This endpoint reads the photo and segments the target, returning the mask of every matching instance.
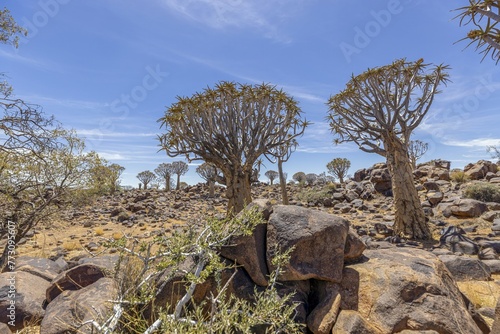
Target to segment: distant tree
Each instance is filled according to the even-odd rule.
[[[215,183],[219,177],[219,173],[216,167],[208,163],[204,163],[202,164],[196,168],[196,173],[209,184],[209,196],[213,197],[215,192],[214,189]]]
[[[336,135],[335,143],[354,142],[365,152],[376,153],[385,157],[392,179],[392,188],[394,196],[395,218],[394,233],[417,239],[431,239],[432,235],[426,222],[425,217],[416,188],[412,186],[414,182],[411,163],[408,155],[407,144],[413,131],[420,123],[430,108],[439,85],[448,81],[447,66],[435,66],[429,70],[429,64],[425,64],[422,59],[411,63],[401,58],[389,65],[368,70],[360,75],[352,77],[343,91],[328,100],[329,110],[328,118],[332,132]]]
[[[171,177],[173,173],[173,167],[171,163],[161,163],[154,171],[156,175],[160,178],[162,178],[162,182],[164,182],[165,186],[165,191],[170,191],[171,187],[171,181],[172,183]]]
[[[459,18],[461,26],[471,24],[474,26],[463,40],[471,40],[467,46],[475,44],[476,46],[476,50],[484,54],[483,59],[490,53],[492,58],[497,64],[500,60],[500,31],[497,26],[500,21],[500,2],[492,0],[469,0],[469,5],[456,9],[461,13],[455,18]]]
[[[292,176],[293,180],[294,180],[300,184],[304,184],[306,181],[306,174],[303,172],[297,172]]]
[[[180,176],[186,174],[189,168],[187,163],[186,163],[182,161],[176,161],[172,163],[172,172],[177,175],[176,190],[179,190],[181,187]]]
[[[273,162],[277,162],[278,168],[278,173],[280,184],[282,203],[284,205],[288,205],[289,203],[286,184],[287,175],[283,171],[283,163],[288,161],[292,154],[295,150],[298,145],[297,141],[295,139],[288,142],[284,145],[278,146],[267,152],[266,156],[269,160]]]
[[[428,148],[428,143],[420,141],[421,140],[410,140],[409,144],[408,145],[408,153],[413,169],[416,169],[416,163],[418,159],[419,159],[427,152]]]
[[[270,185],[273,185],[274,180],[279,177],[279,173],[273,170],[268,170],[267,172],[266,170],[265,176],[269,179],[270,183]]]
[[[148,189],[148,185],[155,180],[156,177],[154,173],[148,170],[147,170],[139,173],[138,173],[137,177],[142,184],[144,190]]]
[[[351,162],[346,158],[335,158],[326,165],[329,174],[333,175],[332,176],[337,178],[342,185],[344,182],[344,178],[346,175],[351,165]]]
[[[96,152],[91,152],[88,154],[89,162],[89,174],[87,179],[88,181],[87,187],[95,194],[100,195],[114,194],[118,190],[120,182],[120,177],[125,168],[115,163],[111,164],[107,161],[99,156]]]
[[[19,35],[27,36],[27,30],[17,24],[11,15],[9,10],[5,7],[2,11],[0,8],[0,43],[5,44],[12,45],[17,48],[19,40]]]
[[[307,123],[300,118],[301,111],[294,99],[273,86],[265,84],[253,86],[228,82],[219,82],[214,89],[208,88],[201,93],[196,93],[192,97],[178,98],[178,101],[167,109],[165,116],[160,120],[167,132],[159,137],[161,145],[169,156],[185,155],[188,160],[203,160],[214,165],[221,170],[226,180],[226,196],[228,200],[228,213],[235,214],[241,211],[251,200],[251,183],[255,163],[262,155],[276,147],[286,145],[304,132]]]
[[[492,158],[497,159],[499,162],[500,160],[500,147],[498,146],[488,146],[487,150],[492,154]]]
[[[310,186],[314,185],[315,182],[317,178],[317,175],[314,173],[309,173],[305,175],[305,177],[306,183]]]

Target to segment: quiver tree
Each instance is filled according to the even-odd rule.
[[[172,163],[172,173],[177,175],[176,190],[179,190],[181,186],[180,177],[182,175],[186,174],[189,168],[187,163],[186,163],[182,161],[176,161]]]
[[[295,150],[298,145],[297,140],[293,140],[288,142],[287,141],[287,145],[279,146],[268,152],[267,151],[266,157],[271,161],[276,160],[278,167],[278,173],[280,184],[281,193],[282,199],[282,203],[287,206],[289,203],[286,185],[287,174],[283,172],[283,163],[289,160],[290,156]]]
[[[307,123],[301,119],[301,111],[296,101],[281,90],[267,84],[251,85],[228,82],[220,82],[213,88],[207,88],[202,92],[189,97],[178,97],[178,101],[169,107],[160,122],[167,132],[159,137],[161,147],[170,156],[185,155],[188,160],[203,160],[216,166],[223,174],[226,180],[226,196],[228,200],[228,213],[235,214],[241,211],[251,200],[251,181],[254,164],[263,154],[292,141],[303,133]]]
[[[204,163],[202,164],[196,168],[196,173],[209,184],[209,194],[212,198],[214,195],[214,187],[215,183],[220,176],[218,171],[216,167],[208,163]]]
[[[365,152],[376,153],[385,157],[392,179],[392,186],[394,197],[395,217],[394,232],[398,234],[417,239],[432,239],[414,183],[411,165],[406,145],[409,141],[411,133],[420,123],[430,108],[439,85],[448,81],[447,66],[432,66],[424,63],[422,59],[411,63],[401,58],[389,65],[368,70],[360,75],[352,77],[343,91],[328,100],[329,112],[327,117],[336,143],[354,142]]]
[[[143,189],[146,190],[148,186],[151,182],[155,180],[156,176],[154,173],[148,170],[140,172],[137,176],[136,176],[142,184],[143,185]]]
[[[346,158],[335,158],[326,165],[329,174],[338,179],[341,184],[345,183],[344,182],[344,177],[346,176],[349,169],[351,165],[351,162]]]
[[[160,178],[164,181],[165,185],[165,191],[170,191],[171,179],[171,177],[173,173],[173,167],[171,163],[161,163],[154,171],[159,178]]]
[[[471,24],[475,27],[468,32],[467,36],[461,40],[471,40],[467,46],[475,44],[476,46],[476,50],[484,54],[483,59],[490,53],[492,58],[497,64],[500,60],[500,31],[497,26],[500,21],[500,1],[496,0],[469,0],[469,5],[456,9],[461,13],[455,18],[459,18],[460,26]]]
[[[273,170],[268,170],[267,172],[266,170],[265,176],[269,179],[270,183],[270,185],[273,185],[274,180],[279,177],[279,173]]]
[[[304,184],[306,181],[306,174],[303,172],[297,172],[292,176],[293,180],[294,180],[300,184]]]
[[[413,169],[416,169],[416,163],[418,159],[419,159],[427,152],[428,148],[428,143],[420,141],[421,140],[411,140],[408,144],[408,152],[409,156]]]

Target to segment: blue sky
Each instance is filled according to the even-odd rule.
[[[333,158],[344,157],[352,161],[351,173],[385,159],[380,156],[362,152],[353,144],[334,145],[325,119],[328,97],[342,90],[352,74],[360,74],[368,68],[385,65],[403,56],[412,61],[423,57],[426,62],[451,65],[450,82],[436,98],[430,113],[412,137],[429,143],[429,150],[421,161],[440,158],[452,161],[452,168],[461,168],[467,163],[490,158],[485,146],[500,144],[500,115],[497,109],[500,104],[500,69],[490,57],[481,62],[482,57],[472,48],[465,49],[466,42],[455,43],[468,32],[468,27],[460,27],[453,10],[469,1],[401,0],[323,0],[152,0],[144,1],[122,0],[5,0],[0,6],[6,6],[19,24],[29,29],[29,36],[21,41],[19,49],[0,44],[0,71],[6,74],[18,97],[43,106],[45,114],[53,115],[68,128],[73,128],[87,139],[88,149],[96,151],[110,161],[125,166],[122,184],[137,186],[136,174],[144,170],[154,170],[161,162],[183,161],[183,157],[171,158],[159,151],[156,136],[161,130],[157,121],[178,96],[189,96],[222,80],[253,84],[265,82],[277,85],[298,100],[306,118],[313,123],[299,140],[299,147],[284,167],[290,178],[295,172],[322,173]],[[196,161],[182,180],[193,185],[201,180],[195,172]],[[266,168],[277,170],[275,165],[265,161]]]

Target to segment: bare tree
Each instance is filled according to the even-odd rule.
[[[156,175],[152,172],[148,170],[140,172],[137,176],[136,176],[143,185],[143,189],[146,190],[149,184],[156,179]]]
[[[179,190],[181,187],[180,176],[186,174],[189,168],[188,169],[188,164],[182,161],[177,161],[172,163],[172,170],[173,174],[176,174],[177,176],[176,190]]]
[[[496,159],[495,158],[499,161],[500,161],[500,146],[488,146],[487,149],[487,151],[491,153],[492,157],[492,158]]]
[[[351,165],[351,162],[346,158],[335,158],[326,165],[328,172],[333,176],[339,179],[339,181],[342,185],[344,182],[344,177],[346,176],[349,169]]]
[[[216,167],[208,163],[204,163],[199,166],[196,169],[197,174],[207,182],[209,186],[209,194],[212,198],[213,197],[215,192],[214,189],[215,183],[220,176],[218,171]]]
[[[173,167],[171,163],[161,163],[154,171],[158,177],[162,178],[165,184],[165,191],[170,191],[171,181],[171,177],[173,173]]]
[[[484,54],[482,61],[490,52],[492,58],[497,64],[500,60],[500,31],[497,26],[500,21],[500,2],[493,0],[469,0],[469,5],[456,9],[461,13],[455,18],[459,18],[461,26],[471,24],[475,27],[469,31],[466,37],[460,40],[471,40],[467,46],[475,44],[476,46],[476,50]]]
[[[427,152],[428,148],[428,143],[420,141],[421,140],[410,140],[409,144],[408,145],[408,152],[409,156],[413,169],[416,169],[416,163],[418,159],[419,159]]]
[[[279,177],[279,173],[273,170],[268,170],[267,172],[266,170],[265,176],[269,179],[270,183],[270,185],[273,185],[274,180]]]
[[[430,108],[439,85],[448,81],[447,66],[432,66],[424,63],[423,59],[413,62],[400,59],[388,65],[368,70],[360,75],[352,77],[345,90],[330,98],[328,102],[329,108],[328,118],[336,143],[354,142],[365,152],[381,154],[386,159],[391,176],[394,197],[395,217],[394,232],[398,234],[417,239],[431,239],[432,235],[426,222],[425,217],[416,188],[412,186],[414,182],[407,146],[412,132],[420,123]]]
[[[228,200],[228,213],[235,214],[242,210],[251,200],[251,181],[254,165],[260,156],[276,147],[286,145],[304,132],[307,123],[300,118],[301,111],[294,99],[272,85],[264,84],[254,86],[229,82],[220,82],[214,89],[209,88],[188,98],[178,98],[178,102],[169,107],[161,121],[167,132],[159,137],[161,145],[169,156],[185,155],[190,160],[203,160],[214,165],[221,170],[226,180],[226,196]]]

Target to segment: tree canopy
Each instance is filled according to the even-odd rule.
[[[307,122],[301,118],[301,111],[296,101],[284,92],[269,84],[251,85],[228,82],[220,82],[213,88],[208,88],[190,97],[178,97],[176,102],[167,109],[164,117],[159,120],[166,131],[159,138],[161,147],[170,156],[185,155],[188,160],[202,160],[215,166],[222,171],[226,179],[227,195],[229,202],[228,210],[240,211],[251,201],[250,182],[255,162],[263,155],[279,147],[286,147],[304,132]]]

